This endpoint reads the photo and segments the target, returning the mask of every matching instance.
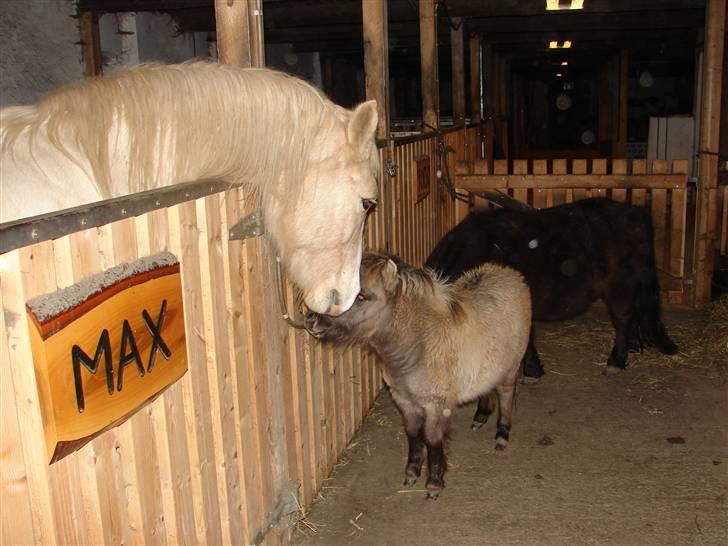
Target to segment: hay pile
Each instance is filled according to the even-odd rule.
[[[723,295],[720,299],[715,301],[703,312],[692,313],[684,320],[670,321],[667,327],[669,335],[678,346],[679,352],[675,355],[665,355],[651,348],[638,353],[629,354],[628,366],[633,368],[655,365],[671,368],[679,366],[711,369],[728,368],[728,295]],[[614,343],[614,329],[610,321],[597,319],[587,320],[578,319],[561,324],[557,331],[543,333],[543,340],[551,346],[562,347],[581,354],[594,354],[600,360],[594,364],[604,365]]]

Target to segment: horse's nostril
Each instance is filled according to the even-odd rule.
[[[340,305],[340,295],[338,291],[339,290],[333,289],[330,294],[330,298],[331,306],[336,306]]]

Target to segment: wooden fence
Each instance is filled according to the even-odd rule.
[[[262,238],[228,242],[228,229],[237,219],[253,211],[256,203],[242,188],[234,188],[99,225],[0,254],[0,400],[2,404],[0,477],[3,492],[0,542],[48,544],[235,544],[260,542],[284,511],[307,508],[358,428],[381,387],[381,374],[372,356],[357,349],[342,351],[318,344],[306,334],[288,327],[280,317],[269,244]],[[112,266],[165,250],[175,253],[181,265],[189,369],[185,376],[121,425],[102,434],[76,452],[51,465],[47,463],[37,382],[33,366],[24,304],[32,297],[52,292]],[[440,166],[433,134],[382,150],[383,168],[379,205],[368,221],[367,245],[396,252],[415,264],[423,261],[432,246],[455,220],[453,201],[440,192],[436,172]],[[465,158],[463,131],[452,131],[445,138],[457,151],[448,158],[453,170],[455,158]],[[390,161],[397,166],[394,178],[385,173]],[[276,533],[268,533],[266,542],[275,542]]]
[[[486,161],[461,164],[457,175],[457,187],[474,193],[497,190],[504,193],[535,208],[543,208],[591,197],[603,197],[647,207],[651,212],[654,227],[656,260],[659,271],[663,302],[675,305],[688,305],[692,303],[685,281],[691,276],[692,228],[694,222],[689,218],[687,160],[676,160],[671,164],[663,160],[648,160],[604,159],[582,160],[516,160],[512,162],[495,160],[492,173]]]

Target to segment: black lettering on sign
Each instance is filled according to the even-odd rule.
[[[80,414],[85,410],[85,404],[81,371],[81,364],[93,375],[97,371],[103,354],[104,359],[107,388],[109,395],[113,395],[114,385],[112,354],[109,331],[104,329],[97,344],[96,351],[93,358],[89,357],[77,344],[72,347],[72,361],[77,407]],[[116,390],[121,391],[123,387],[123,376],[124,368],[134,362],[140,377],[145,376],[145,371],[133,331],[127,319],[123,321],[119,357]],[[165,360],[169,360],[173,354],[162,337],[162,333],[167,307],[167,299],[162,302],[156,323],[146,310],[142,310],[142,318],[152,339],[151,347],[146,372],[151,372],[154,366],[157,350],[161,353]]]
[[[154,365],[157,347],[158,347],[166,361],[171,357],[171,352],[161,336],[161,332],[166,312],[167,302],[165,298],[162,303],[156,324],[153,322],[151,317],[147,311],[143,309],[142,316],[152,338],[152,345],[146,372],[151,372]]]
[[[140,377],[143,377],[145,372],[132,330],[129,324],[128,320],[124,320],[122,334],[117,384],[117,390],[121,392],[123,384],[123,374],[125,366],[135,361]],[[131,351],[127,354],[127,344],[131,345]]]
[[[83,393],[83,388],[80,370],[81,363],[90,373],[95,374],[98,368],[102,353],[105,358],[105,367],[107,386],[109,394],[113,394],[113,373],[110,340],[108,330],[104,329],[98,342],[93,360],[77,345],[72,346],[72,360],[77,406],[79,413],[83,412],[85,408],[85,403]]]

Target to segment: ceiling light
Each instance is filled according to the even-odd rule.
[[[549,44],[549,48],[551,49],[555,49],[559,47],[557,41],[550,41]]]
[[[568,61],[563,61],[559,64],[562,66],[568,66]]]
[[[546,11],[565,10],[578,10],[583,9],[584,5],[584,0],[546,0]]]
[[[562,48],[571,48],[572,42],[569,40],[567,40],[563,42]]]

